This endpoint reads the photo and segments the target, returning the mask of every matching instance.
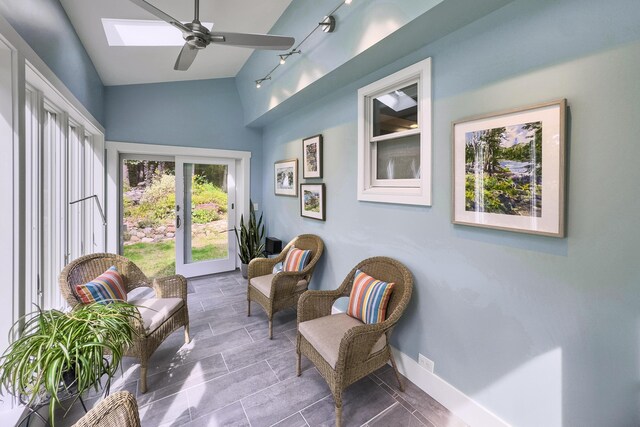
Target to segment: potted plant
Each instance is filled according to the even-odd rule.
[[[53,425],[55,407],[66,397],[73,396],[77,398],[92,387],[98,392],[103,374],[108,375],[108,382],[112,378],[119,366],[126,347],[132,344],[134,330],[132,326],[131,317],[140,315],[134,305],[123,302],[114,302],[107,304],[96,303],[80,306],[76,309],[68,312],[57,310],[39,310],[27,316],[24,326],[20,328],[21,320],[13,326],[10,337],[17,329],[21,329],[17,339],[11,343],[0,359],[0,379],[3,389],[31,408],[36,410],[46,404],[50,404],[49,413],[50,419]],[[108,362],[104,354],[110,354],[111,358]]]
[[[255,258],[264,257],[264,251],[265,247],[264,243],[265,227],[263,223],[263,218],[262,214],[257,222],[255,211],[253,206],[253,202],[250,202],[250,215],[248,224],[245,225],[243,216],[241,216],[240,229],[240,233],[238,233],[238,229],[234,227],[235,234],[239,249],[239,257],[241,261],[241,270],[243,278],[248,278],[248,263]]]

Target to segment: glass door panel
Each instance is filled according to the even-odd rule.
[[[191,277],[233,270],[236,266],[236,244],[233,233],[228,232],[235,226],[235,164],[234,160],[218,159],[177,158],[176,213],[176,272]]]

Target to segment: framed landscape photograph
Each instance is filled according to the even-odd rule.
[[[303,139],[302,143],[303,153],[303,178],[307,179],[310,178],[322,178],[322,158],[323,150],[322,152],[323,139],[322,135],[316,135],[311,137]]]
[[[282,160],[274,163],[274,179],[275,181],[274,186],[276,195],[292,196],[297,197],[298,181],[298,159],[291,159],[289,160]]]
[[[300,189],[301,195],[300,199],[301,203],[301,216],[324,221],[326,213],[325,202],[325,184],[300,184]]]
[[[560,100],[519,109],[469,118],[453,123],[453,223],[559,237],[564,237],[565,118],[566,100]]]

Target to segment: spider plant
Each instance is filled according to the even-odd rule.
[[[102,375],[107,374],[109,379],[116,373],[125,350],[133,341],[134,330],[130,321],[133,316],[139,316],[137,309],[133,305],[123,302],[114,302],[107,304],[95,303],[81,306],[69,312],[64,312],[57,310],[38,310],[23,318],[24,325],[20,328],[21,321],[15,323],[10,333],[11,337],[15,331],[20,330],[19,337],[9,346],[0,359],[0,382],[5,390],[25,404],[33,408],[50,401],[49,416],[53,424],[56,405],[60,405],[61,397],[72,395],[78,396],[93,387],[98,392]],[[105,354],[111,354],[110,362],[105,361]]]

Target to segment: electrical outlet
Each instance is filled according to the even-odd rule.
[[[419,357],[418,362],[421,367],[432,373],[434,372],[434,361],[433,361],[429,359],[425,356],[419,353]]]
[[[255,211],[258,211],[258,205],[259,207],[258,203],[253,203],[253,207]]]

